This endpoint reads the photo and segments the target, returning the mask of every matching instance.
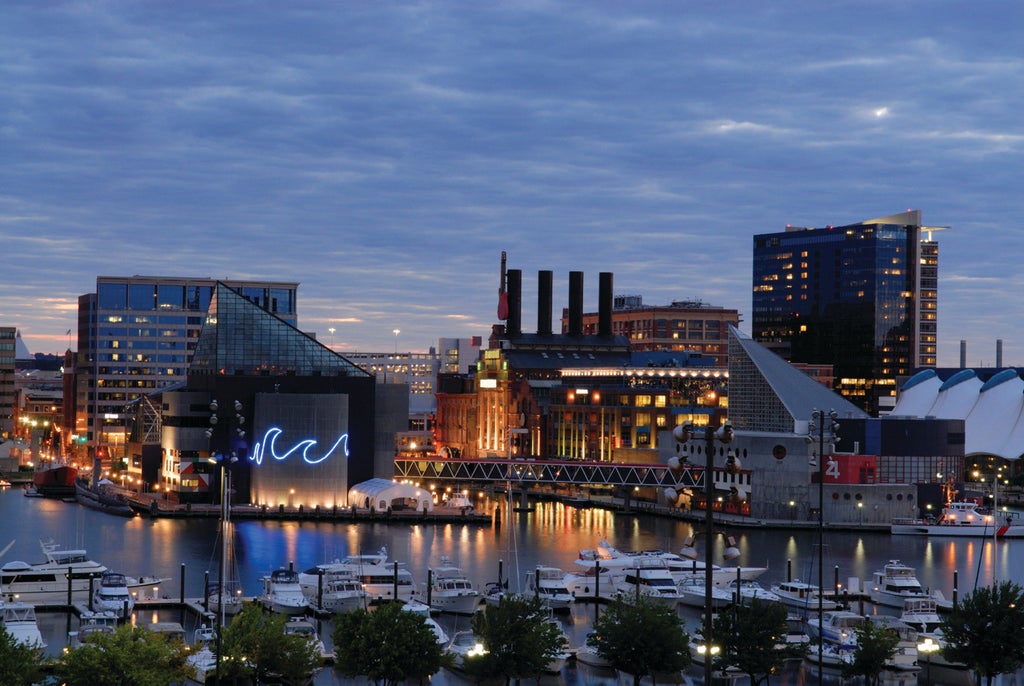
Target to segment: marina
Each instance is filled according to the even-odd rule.
[[[537,502],[533,513],[516,514],[509,537],[507,519],[501,526],[483,527],[475,524],[293,521],[233,521],[240,589],[248,599],[260,595],[263,579],[277,569],[308,569],[354,555],[380,555],[384,547],[390,565],[397,561],[408,572],[418,599],[425,602],[428,575],[444,557],[457,561],[469,582],[481,591],[495,578],[507,578],[511,592],[525,590],[528,575],[544,565],[570,570],[580,550],[593,549],[604,539],[622,550],[678,550],[693,533],[690,523],[641,514],[626,514],[590,507],[584,509],[553,502]],[[164,582],[136,593],[131,622],[144,625],[179,623],[189,635],[205,621],[202,599],[206,585],[217,581],[217,521],[210,519],[125,519],[59,500],[23,497],[17,490],[0,493],[0,517],[16,524],[10,533],[17,541],[0,562],[18,558],[32,559],[40,540],[62,531],[67,549],[87,551],[88,558],[130,576],[144,570]],[[1011,569],[1024,563],[1024,549],[1013,540],[899,538],[899,558],[915,568],[920,584],[952,596],[956,570],[961,594],[972,590],[976,573],[983,586],[995,578],[1012,578]],[[734,527],[715,540],[715,562],[722,562],[731,537],[740,556],[726,564],[766,568],[757,580],[767,589],[789,578],[808,580],[816,564],[816,547],[809,532],[759,527],[745,529]],[[863,585],[890,561],[894,538],[884,532],[829,531],[823,560],[830,580],[837,579],[845,592],[852,582]],[[62,607],[67,599],[35,608],[47,655],[57,655],[70,641],[88,607],[86,592],[70,614]],[[573,650],[582,646],[602,605],[577,599],[567,612],[555,615]],[[603,668],[571,661],[552,682],[570,684],[617,683]],[[433,617],[447,637],[469,629],[469,616],[441,612]],[[901,610],[872,605],[859,592],[853,605],[857,612],[897,616]],[[700,609],[680,605],[679,611],[692,634],[699,627]],[[355,683],[325,669],[316,679],[322,685]],[[330,620],[317,616],[319,635],[330,651]],[[458,676],[441,673],[431,683],[463,683]],[[797,675],[779,675],[772,683],[796,683]],[[814,669],[807,669],[806,679],[814,680]]]

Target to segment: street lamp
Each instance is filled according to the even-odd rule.
[[[828,433],[830,448],[834,451],[834,444],[840,440],[837,434],[840,425],[836,422],[838,415],[835,410],[830,409],[826,412],[815,408],[812,412],[812,421],[809,425],[808,441],[813,442],[814,438],[818,439],[817,464],[813,457],[810,463],[811,467],[818,467],[818,548],[819,561],[818,568],[817,611],[818,619],[818,644],[817,648],[818,666],[818,684],[822,683],[823,675],[823,595],[824,591],[823,574],[823,543],[824,520],[823,516],[825,464],[825,438]]]
[[[395,354],[397,358],[398,352],[398,337],[400,333],[400,329],[396,328],[392,330],[395,337]]]
[[[712,638],[713,624],[712,592],[713,588],[712,563],[714,538],[713,533],[714,522],[713,513],[714,487],[714,457],[716,440],[724,444],[730,444],[733,439],[733,429],[727,419],[717,431],[710,424],[704,427],[705,455],[704,483],[705,487],[705,595],[704,620],[702,631],[705,647],[714,653]],[[694,437],[694,428],[690,423],[676,426],[673,430],[673,436],[678,443],[686,443]],[[705,684],[711,685],[713,672],[711,655],[706,655],[704,662],[704,672]],[[730,452],[727,459],[727,470],[738,472],[740,467],[739,460]]]
[[[333,351],[334,347],[334,333],[336,332],[336,328],[334,327],[329,327],[328,330],[331,336],[331,348]]]
[[[930,669],[931,655],[940,649],[939,644],[930,637],[926,637],[922,642],[917,645],[918,652],[926,654],[926,667],[925,686],[931,686]]]

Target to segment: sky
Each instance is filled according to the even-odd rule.
[[[615,293],[642,295],[645,305],[690,299],[740,310],[741,328],[749,333],[753,236],[795,226],[842,225],[920,208],[926,225],[951,227],[939,234],[939,366],[956,366],[965,339],[969,366],[994,365],[996,340],[1004,340],[1004,364],[1024,366],[1024,320],[1019,311],[1024,250],[1024,3],[928,0],[861,2],[380,1],[177,2],[41,1],[0,5],[0,245],[4,251],[0,325],[18,327],[30,352],[61,352],[74,343],[78,295],[95,291],[96,276],[150,275],[297,281],[299,326],[340,351],[425,351],[441,337],[487,336],[496,319],[500,253],[507,250],[509,267],[523,270],[523,329],[536,330],[536,271],[553,270],[555,319],[567,302],[569,271],[584,271],[585,308],[596,312],[598,272],[614,272]]]

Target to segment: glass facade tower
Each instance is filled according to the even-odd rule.
[[[919,210],[850,225],[819,228],[789,228],[785,231],[754,236],[752,337],[790,362],[834,365],[835,389],[855,404],[873,414],[884,413],[894,405],[897,378],[909,376],[915,368],[934,366],[937,327],[938,248],[930,238],[932,227],[921,227]]]
[[[78,328],[78,356],[76,360],[75,434],[84,437],[88,450],[107,461],[125,456],[125,406],[141,396],[177,383],[183,383],[218,280],[202,278],[132,276],[128,277],[97,277],[96,292],[79,297]],[[285,282],[225,280],[225,284],[236,290],[242,297],[294,326],[297,322],[297,283]]]

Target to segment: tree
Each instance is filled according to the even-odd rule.
[[[222,628],[220,678],[222,682],[230,682],[239,678],[253,678],[258,684],[272,678],[278,681],[301,684],[309,681],[313,674],[322,664],[322,659],[315,647],[304,635],[286,633],[287,617],[277,614],[265,614],[259,605],[252,603],[246,605],[227,627]]]
[[[478,677],[491,676],[503,676],[507,685],[514,678],[531,678],[541,676],[550,662],[558,657],[565,647],[566,640],[559,626],[549,619],[550,612],[539,598],[507,595],[502,597],[498,605],[486,605],[483,610],[475,613],[471,619],[471,627],[488,652],[480,667],[482,672],[473,675]]]
[[[863,623],[855,627],[856,641],[852,663],[842,665],[843,677],[864,676],[867,686],[876,686],[879,682],[881,672],[885,669],[886,665],[895,655],[900,638],[896,630],[867,618]]]
[[[336,670],[347,676],[365,676],[377,684],[393,686],[406,679],[421,680],[429,677],[452,661],[438,644],[436,636],[422,615],[404,610],[401,603],[388,602],[372,612],[361,610],[336,614],[334,622],[333,640],[336,647]]]
[[[766,603],[754,598],[749,605],[738,605],[717,615],[713,624],[713,633],[722,650],[715,660],[715,666],[721,669],[729,666],[738,669],[749,676],[751,686],[755,686],[783,667],[787,659],[802,658],[806,651],[806,644],[786,644],[788,628],[786,607],[778,602]]]
[[[622,598],[617,598],[594,623],[594,633],[586,640],[603,659],[607,660],[614,668],[633,675],[634,684],[638,686],[642,677],[649,674],[654,679],[657,673],[678,672],[688,667],[691,662],[689,651],[689,637],[684,628],[682,618],[672,609],[642,595],[636,602],[630,602]]]
[[[0,623],[0,683],[15,686],[27,686],[39,680],[41,673],[38,656],[40,650],[35,647],[18,641]]]
[[[1024,663],[1024,637],[1019,630],[1024,624],[1024,589],[1016,583],[1006,581],[992,586],[979,588],[958,602],[944,620],[941,628],[945,642],[941,654],[947,661],[963,663],[975,671],[979,685],[983,676],[989,686],[996,674],[1016,672]]]
[[[108,634],[97,633],[89,636],[84,644],[65,653],[56,664],[55,673],[59,680],[69,686],[167,686],[184,681],[185,677],[193,675],[193,669],[186,664],[187,649],[181,639],[170,639],[141,627],[122,625],[115,632]]]

